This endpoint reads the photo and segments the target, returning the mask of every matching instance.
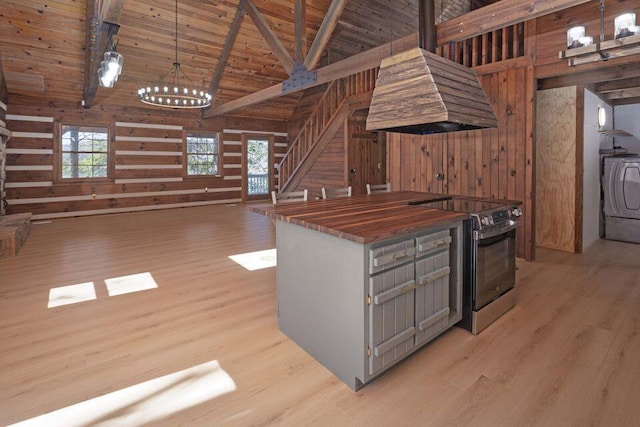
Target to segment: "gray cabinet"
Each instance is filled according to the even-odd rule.
[[[369,364],[368,371],[370,375],[376,374],[400,360],[413,350],[416,330],[415,325],[415,292],[416,286],[414,264],[412,263],[379,274],[369,278],[369,290],[370,300],[368,304],[369,324]]]
[[[462,223],[436,229],[431,229],[372,244],[360,244],[279,220],[276,224],[276,238],[278,254],[277,276],[279,324],[281,330],[307,352],[352,388],[358,389],[448,329],[461,319],[462,307]]]
[[[369,286],[368,306],[369,326],[368,372],[372,375],[379,373],[403,358],[417,347],[423,345],[443,332],[460,319],[460,306],[455,304],[452,310],[450,298],[451,252],[450,247],[452,242],[451,231],[446,229],[419,235],[412,239],[371,249],[369,253]],[[450,318],[452,311],[457,315]]]

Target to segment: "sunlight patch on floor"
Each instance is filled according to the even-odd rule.
[[[237,389],[236,384],[226,371],[221,368],[217,360],[209,362],[88,400],[15,424],[9,427],[46,426],[63,426],[67,427],[94,426],[125,426],[146,425],[160,420],[178,412],[214,399]]]
[[[229,256],[229,258],[246,269],[252,271],[276,266],[276,248],[266,250],[235,255]]]
[[[137,292],[157,288],[158,286],[150,272],[143,273],[107,279],[104,280],[107,287],[108,295],[113,296]]]
[[[56,307],[73,304],[97,299],[93,281],[84,283],[59,287],[51,288],[49,294],[48,308]]]

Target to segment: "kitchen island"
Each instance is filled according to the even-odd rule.
[[[282,331],[354,390],[359,389],[458,322],[462,315],[462,264],[463,222],[469,215],[410,205],[406,203],[439,197],[432,194],[413,192],[393,192],[339,199],[289,203],[280,205],[253,205],[248,209],[271,217],[276,222],[277,270],[277,299],[279,326]]]

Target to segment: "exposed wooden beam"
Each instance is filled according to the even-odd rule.
[[[117,34],[117,28],[124,5],[124,0],[104,0],[100,2],[97,0],[87,0],[86,13],[86,38],[85,61],[85,71],[83,93],[83,108],[91,108],[98,86],[98,70],[101,60],[101,56],[109,39],[109,33],[113,34]]]
[[[441,46],[454,41],[465,40],[487,32],[492,31],[571,7],[589,2],[591,0],[533,0],[529,1],[515,0],[501,0],[497,2],[444,22],[436,27],[436,44]]]
[[[635,98],[640,97],[640,88],[637,87],[633,88],[628,88],[606,93],[604,97],[609,100],[615,100],[629,98]]]
[[[100,13],[98,0],[86,0],[86,24],[85,47],[84,81],[83,92],[83,107],[90,108],[98,86],[97,68],[95,64],[99,30],[100,25],[99,18]]]
[[[246,0],[240,0],[237,11],[226,39],[223,49],[219,58],[216,70],[209,87],[209,92],[214,99],[217,91],[232,48],[234,44],[242,21],[245,13],[244,6]]]
[[[640,97],[636,97],[634,98],[624,98],[613,100],[611,102],[614,106],[640,104]]]
[[[306,55],[307,49],[306,26],[306,0],[295,0],[294,4],[295,18],[295,32],[296,46],[295,59],[297,63],[302,63]]]
[[[379,66],[381,60],[391,54],[391,48],[393,47],[394,52],[399,52],[416,46],[417,40],[417,32],[394,41],[353,56],[341,61],[328,65],[317,70],[317,82],[299,89],[301,90],[316,86],[369,69]],[[202,117],[207,118],[215,117],[236,110],[260,103],[283,95],[283,84],[280,83],[275,85],[203,112]],[[292,91],[286,94],[296,92]]]
[[[100,15],[102,22],[118,23],[123,10],[124,4],[124,0],[102,0],[102,4],[100,8]]]
[[[0,101],[6,104],[8,103],[8,92],[6,84],[6,80],[2,61],[2,57],[0,54]]]
[[[313,42],[308,54],[304,61],[304,65],[308,70],[312,70],[317,66],[322,54],[324,51],[332,33],[346,4],[347,0],[333,0],[327,12]]]
[[[594,87],[594,91],[601,93],[610,92],[634,87],[636,88],[640,87],[640,77],[634,77],[636,78],[625,79],[607,82],[598,84]]]
[[[294,67],[294,61],[286,49],[266,21],[261,13],[260,13],[251,0],[246,0],[246,10],[249,15],[264,39],[270,47],[272,51],[287,73],[290,74]]]
[[[602,68],[594,69],[582,72],[577,72],[560,76],[539,80],[538,89],[541,90],[569,86],[614,81],[631,78],[640,77],[640,67],[633,63],[615,66],[610,66],[606,68]]]

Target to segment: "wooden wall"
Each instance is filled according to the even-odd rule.
[[[0,216],[5,214],[5,183],[6,175],[5,171],[6,151],[6,143],[8,131],[6,123],[6,114],[8,107],[8,95],[2,62],[0,57]]]
[[[310,198],[321,197],[321,187],[336,188],[352,185],[352,195],[366,194],[366,183],[376,184],[386,182],[386,146],[384,133],[378,137],[377,132],[370,132],[366,130],[366,110],[354,112],[338,130],[304,178],[295,190],[308,189]],[[351,173],[349,169],[355,169],[355,173]]]
[[[298,104],[287,122],[287,131],[290,141],[294,141],[297,137],[324,94],[329,84],[324,84],[308,89],[304,90]]]
[[[381,184],[386,183],[386,132],[371,132],[366,130],[366,120],[368,110],[361,110],[356,112],[349,118],[347,136],[348,140],[347,155],[348,160],[346,173],[348,178],[348,185],[352,185],[352,195],[366,194],[366,184]]]
[[[422,191],[436,193],[487,197],[522,201],[524,214],[520,221],[522,225],[518,232],[518,256],[532,260],[534,231],[533,216],[533,191],[531,179],[533,175],[533,143],[530,119],[532,115],[532,94],[523,83],[532,80],[530,67],[518,67],[480,76],[481,82],[497,115],[499,125],[498,129],[449,133],[423,136],[400,134],[388,134],[388,174],[393,189]]]
[[[120,108],[112,104],[88,110],[70,107],[22,105],[11,103],[7,117],[7,125],[14,134],[8,145],[7,174],[7,196],[9,213],[32,212],[35,219],[108,213],[237,202],[241,200],[242,154],[241,133],[277,134],[277,144],[286,144],[286,123],[233,117],[200,120],[198,111],[184,111]],[[115,146],[115,169],[113,179],[107,182],[65,183],[55,182],[53,152],[56,146],[55,129],[57,123],[106,125],[111,127]],[[185,177],[183,173],[183,136],[188,131],[204,131],[221,132],[222,175],[218,177]]]
[[[580,107],[584,91],[574,86],[570,87],[544,90],[537,92],[537,166],[536,193],[539,200],[536,211],[536,244],[543,247],[571,252],[581,251],[582,211],[582,136],[582,111]]]
[[[347,158],[346,147],[346,143],[347,139],[345,134],[347,126],[343,125],[339,129],[301,182],[296,188],[296,190],[308,189],[310,199],[321,198],[321,187],[333,188],[342,187],[347,186],[346,167]]]

